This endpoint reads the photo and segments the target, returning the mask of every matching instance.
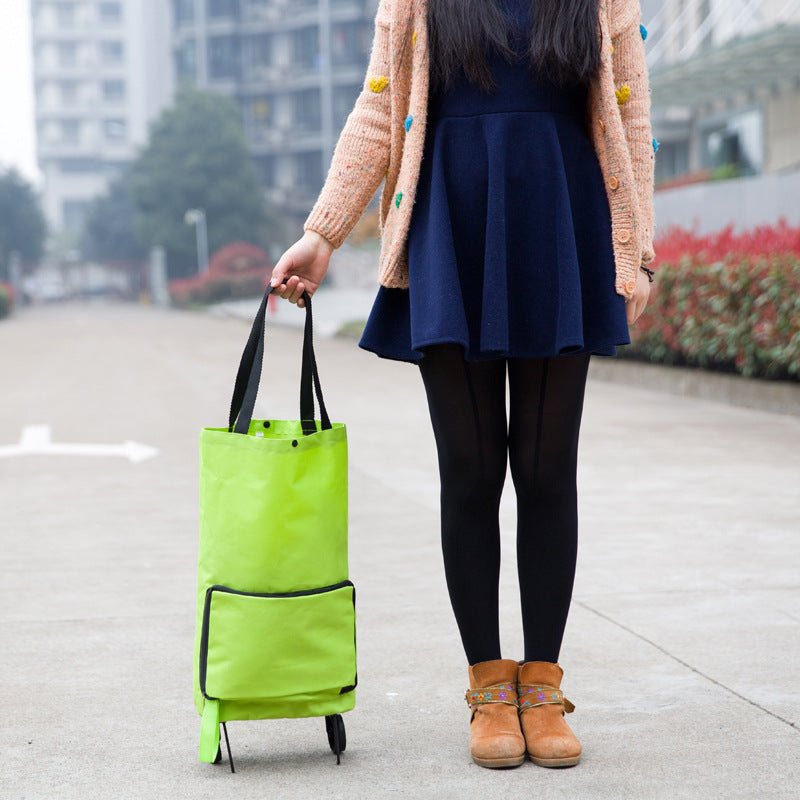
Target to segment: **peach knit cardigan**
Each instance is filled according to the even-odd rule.
[[[324,186],[303,227],[318,232],[337,249],[353,229],[384,178],[380,212],[381,245],[379,283],[387,287],[408,288],[407,236],[424,147],[429,83],[429,60],[426,0],[381,0],[375,18],[374,38],[365,83],[339,137]],[[629,298],[635,288],[638,266],[654,260],[653,239],[654,148],[650,120],[650,93],[639,0],[599,0],[598,28],[602,47],[602,64],[590,85],[586,122],[603,173],[610,208],[616,271],[615,292]]]

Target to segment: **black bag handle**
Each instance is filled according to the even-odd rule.
[[[264,295],[256,315],[242,355],[235,382],[229,415],[229,432],[247,434],[251,422],[262,371],[267,303],[273,287],[269,286]],[[332,428],[324,403],[313,346],[313,321],[310,295],[305,290],[302,296],[304,300],[306,313],[304,331],[300,394],[300,417],[304,436],[317,432],[315,417],[314,393],[319,406],[322,431]]]

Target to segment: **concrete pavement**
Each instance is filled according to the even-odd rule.
[[[385,798],[587,798],[797,798],[800,794],[800,576],[797,549],[800,508],[800,419],[669,394],[642,387],[589,378],[580,446],[580,552],[574,600],[561,657],[566,693],[578,708],[569,721],[583,742],[581,765],[561,772],[526,764],[512,771],[490,771],[471,764],[467,749],[466,667],[445,591],[438,541],[438,491],[435,450],[417,368],[376,359],[349,340],[319,338],[318,359],[330,415],[347,423],[350,447],[351,576],[358,590],[359,685],[356,710],[346,715],[348,746],[339,768],[329,752],[321,719],[230,723],[237,772],[196,762],[199,719],[190,700],[197,517],[197,436],[201,426],[225,424],[232,381],[248,328],[241,320],[128,306],[95,304],[25,309],[0,325],[0,370],[4,384],[0,446],[18,442],[23,425],[47,424],[56,442],[118,444],[129,440],[158,448],[158,456],[138,463],[112,455],[30,455],[0,458],[0,701],[0,799],[98,798]],[[296,417],[300,336],[294,328],[271,326],[258,414]],[[501,606],[504,655],[517,658],[522,651],[513,556],[514,502],[509,480],[501,511],[504,551]],[[279,313],[303,315],[286,304]]]

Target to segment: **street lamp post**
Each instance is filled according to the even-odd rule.
[[[208,269],[208,238],[207,231],[206,214],[204,209],[195,208],[187,210],[185,214],[184,220],[186,224],[195,226],[196,233],[198,268],[198,274],[202,274]]]

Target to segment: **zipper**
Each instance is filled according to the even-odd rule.
[[[212,585],[206,591],[204,606],[200,646],[199,681],[202,694],[206,699],[215,700],[221,700],[206,694],[207,661],[210,618],[210,608],[212,596],[215,591],[235,595],[262,598],[289,598],[314,595],[330,592],[349,586],[353,588],[353,604],[355,609],[355,586],[349,579],[335,584],[319,588],[283,593],[258,593],[235,590],[221,585]],[[357,684],[357,675],[354,684],[341,689],[340,694],[354,690]]]

